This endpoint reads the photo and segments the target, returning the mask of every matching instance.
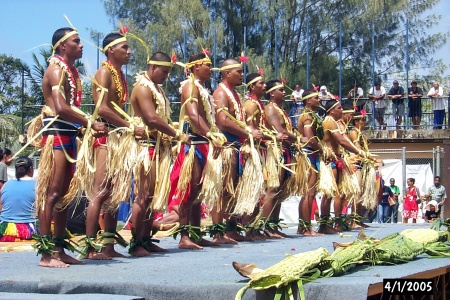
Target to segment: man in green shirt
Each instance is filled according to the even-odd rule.
[[[392,217],[393,223],[397,223],[398,215],[398,209],[399,205],[398,198],[400,194],[400,190],[398,186],[395,185],[395,180],[394,178],[390,178],[390,186],[389,186],[391,190],[394,195],[394,199],[396,203],[392,208],[393,209],[392,211],[393,215]]]

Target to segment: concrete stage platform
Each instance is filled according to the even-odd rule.
[[[86,265],[74,266],[63,269],[42,268],[38,266],[38,258],[35,252],[25,251],[0,253],[1,278],[0,283],[0,299],[60,299],[64,300],[85,299],[181,299],[185,300],[196,299],[234,299],[235,294],[248,281],[236,272],[231,265],[233,261],[257,264],[261,268],[266,268],[282,260],[286,253],[294,254],[315,249],[322,246],[333,252],[332,241],[346,242],[354,240],[359,232],[345,232],[352,238],[341,238],[337,235],[329,235],[321,237],[302,237],[294,235],[295,239],[269,240],[265,242],[245,242],[238,245],[209,248],[198,251],[177,250],[177,241],[172,238],[161,239],[160,246],[169,249],[170,253],[162,254],[156,253],[146,258],[126,258],[109,261],[86,261]],[[450,259],[430,259],[420,256],[413,262],[392,266],[369,266],[359,267],[344,276],[319,279],[311,283],[305,284],[306,299],[367,299],[368,295],[381,294],[383,278],[399,278],[421,273],[422,278],[429,278],[447,273],[450,269]],[[381,238],[393,232],[399,232],[407,228],[427,228],[429,224],[373,224],[365,230],[367,235]],[[244,299],[273,299],[274,291],[259,291],[248,290]],[[290,227],[284,231],[290,234],[295,234],[295,227]],[[121,252],[126,253],[125,249],[118,247]]]

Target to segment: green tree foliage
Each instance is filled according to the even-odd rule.
[[[409,19],[409,46],[410,69],[420,66],[430,66],[439,71],[442,63],[432,58],[433,53],[445,44],[449,33],[430,34],[429,29],[437,24],[441,17],[434,15],[427,16],[423,13],[434,7],[441,0],[332,0],[328,1],[312,0],[202,0],[140,1],[138,6],[133,0],[105,0],[105,7],[113,20],[119,19],[128,24],[141,36],[151,49],[155,42],[153,36],[157,32],[157,49],[168,51],[173,47],[177,53],[182,53],[183,29],[187,29],[188,41],[187,53],[194,53],[199,44],[211,46],[211,29],[217,29],[217,48],[219,60],[228,57],[237,57],[243,51],[244,27],[247,27],[247,50],[249,58],[249,71],[254,71],[257,65],[263,68],[268,78],[274,74],[275,58],[275,50],[278,54],[280,74],[292,85],[306,82],[306,51],[310,56],[310,82],[317,85],[327,85],[332,93],[338,93],[339,59],[339,25],[342,21],[343,37],[343,95],[354,81],[366,90],[371,86],[372,52],[372,23],[374,27],[375,57],[375,78],[386,79],[392,74],[405,71],[406,54],[405,23]],[[143,66],[141,54],[136,54],[138,65]],[[311,34],[307,37],[306,29],[308,23]],[[275,31],[277,31],[277,41],[275,41]],[[310,45],[307,50],[307,39]]]

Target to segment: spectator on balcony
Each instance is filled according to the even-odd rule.
[[[364,92],[362,88],[357,86],[353,83],[351,86],[351,88],[348,93],[347,98],[348,102],[352,104],[355,109],[355,110],[359,111],[364,110],[365,102],[365,100],[359,99],[364,96]]]
[[[302,95],[304,91],[305,90],[301,89],[299,84],[297,84],[294,91],[292,93],[289,99],[293,101],[291,108],[290,115],[291,122],[296,129],[298,123],[298,119],[301,113],[302,113],[303,107]]]
[[[421,97],[423,96],[423,92],[422,89],[417,86],[417,83],[414,79],[411,83],[411,87],[409,88],[408,89],[408,100],[409,116],[411,119],[413,125],[412,127],[416,130],[420,128],[422,109]]]
[[[433,129],[442,129],[443,121],[444,123],[445,111],[445,100],[443,96],[443,88],[439,86],[439,84],[436,80],[433,84],[433,86],[429,91],[427,95],[432,99],[432,104],[434,116],[434,125]]]
[[[403,87],[399,86],[399,82],[397,80],[393,80],[393,85],[390,89],[387,95],[390,100],[392,100],[392,111],[394,119],[396,122],[396,129],[400,129],[400,128],[402,121],[402,117],[404,114],[404,96],[405,92]]]
[[[384,118],[386,106],[385,100],[384,100],[386,93],[384,87],[382,87],[380,82],[378,80],[376,83],[375,81],[375,86],[371,88],[368,94],[368,98],[372,100],[374,104],[374,109],[375,107],[374,114],[375,118],[379,124],[379,129],[386,129],[386,123],[384,123]]]
[[[327,102],[330,100],[334,99],[334,96],[330,93],[327,91],[327,87],[323,85],[323,86],[320,87],[319,96],[319,100],[322,107],[320,109],[319,107],[318,113],[320,116],[324,116],[326,112],[325,112],[324,108]]]

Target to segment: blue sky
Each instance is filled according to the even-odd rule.
[[[32,52],[39,54],[39,48],[26,52],[27,50],[32,48],[41,44],[50,44],[53,33],[56,29],[69,26],[63,15],[66,14],[72,23],[78,30],[81,37],[89,40],[89,29],[93,29],[106,34],[112,31],[118,25],[110,23],[110,18],[106,15],[103,2],[98,0],[0,0],[0,4],[2,15],[0,18],[0,38],[1,42],[0,53],[10,55],[23,60],[28,64],[32,64]],[[84,46],[82,61],[87,65],[87,70],[90,75],[95,74],[97,63],[97,53],[95,48],[83,42]],[[104,60],[104,55],[100,53],[100,61]]]
[[[80,33],[81,37],[89,39],[89,28],[94,29],[105,34],[110,32],[118,25],[110,23],[110,18],[106,15],[102,0],[0,0],[0,5],[2,14],[0,18],[0,54],[4,53],[22,59],[28,64],[32,64],[31,53],[39,53],[39,48],[25,53],[25,51],[41,44],[50,43],[53,32],[58,28],[69,26],[63,16],[65,13]],[[450,0],[442,0],[430,13],[442,14],[442,19],[438,27],[434,28],[429,32],[450,32]],[[84,43],[84,51],[82,60],[85,64],[89,75],[95,73],[97,62],[96,48]],[[444,58],[445,64],[450,65],[450,41],[436,53],[435,58]],[[427,74],[426,69],[422,72],[416,70],[422,74]],[[105,58],[100,54],[100,62]],[[449,67],[445,75],[450,75]]]

